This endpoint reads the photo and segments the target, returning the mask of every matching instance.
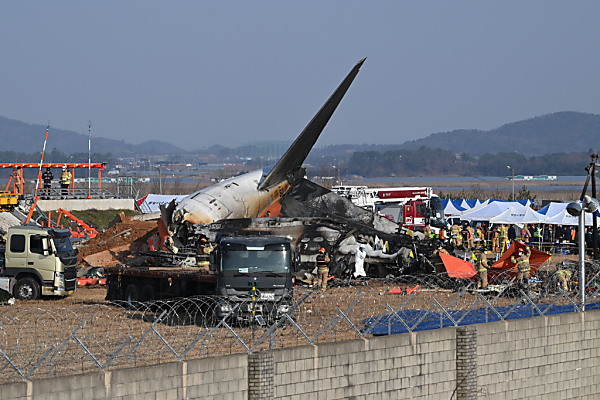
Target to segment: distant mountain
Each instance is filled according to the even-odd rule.
[[[3,140],[2,151],[12,151],[26,153],[32,153],[41,152],[45,135],[46,127],[42,125],[30,124],[21,121],[0,117],[0,136]],[[123,156],[139,154],[152,155],[177,154],[184,153],[185,151],[169,143],[160,141],[147,141],[137,145],[131,144],[124,141],[92,136],[92,151],[98,153],[110,153],[116,156]],[[83,134],[51,127],[46,150],[50,151],[55,148],[66,154],[88,152],[88,133]]]
[[[504,125],[496,129],[488,131],[474,130],[458,130],[432,134],[422,139],[405,142],[400,148],[414,150],[424,146],[435,149],[439,148],[461,154],[466,153],[474,155],[479,155],[487,153],[516,152],[529,156],[565,152],[587,152],[591,149],[599,150],[600,115],[575,112],[557,112],[554,113]]]

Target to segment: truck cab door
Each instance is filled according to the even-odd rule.
[[[55,261],[54,257],[48,256],[48,244],[47,237],[43,237],[38,234],[33,235],[29,235],[29,244],[27,258],[27,267],[37,269],[44,281],[54,281]]]
[[[26,236],[22,234],[13,234],[9,236],[9,240],[7,246],[7,250],[5,254],[5,266],[12,268],[27,268]]]

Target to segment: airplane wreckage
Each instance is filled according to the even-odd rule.
[[[331,257],[330,274],[341,278],[350,276],[354,270],[354,255],[359,245],[366,248],[367,257],[365,265],[368,276],[379,277],[444,272],[443,267],[434,261],[436,242],[419,232],[414,232],[385,218],[357,206],[348,199],[304,178],[303,163],[364,63],[365,58],[357,63],[277,163],[272,167],[247,173],[221,182],[193,193],[176,204],[173,200],[167,207],[161,206],[162,217],[159,226],[167,250],[159,253],[174,264],[191,259],[202,238],[215,242],[223,235],[284,236],[289,238],[298,255],[297,278],[313,270],[319,249],[323,246]],[[432,217],[430,224],[444,229],[446,222]]]

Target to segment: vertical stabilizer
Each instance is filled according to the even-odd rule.
[[[296,170],[300,168],[326,125],[344,96],[360,69],[366,58],[358,62],[319,111],[313,118],[275,166],[258,186],[259,190],[267,188],[284,180],[289,174],[293,174]]]

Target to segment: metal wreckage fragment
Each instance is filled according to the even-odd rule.
[[[420,274],[430,274],[435,272],[434,240],[427,238],[420,232],[411,232],[384,218],[354,205],[350,200],[306,179],[302,179],[281,198],[281,212],[279,217],[226,219],[208,224],[187,225],[178,230],[177,239],[190,251],[196,247],[198,238],[205,237],[212,241],[217,241],[221,236],[244,235],[263,235],[284,236],[289,237],[298,255],[297,270],[297,279],[308,278],[315,266],[315,260],[319,250],[322,246],[331,257],[330,274],[340,278],[350,277],[354,271],[354,254],[360,244],[365,244],[367,254],[365,265],[368,275],[372,277],[383,277]]]

